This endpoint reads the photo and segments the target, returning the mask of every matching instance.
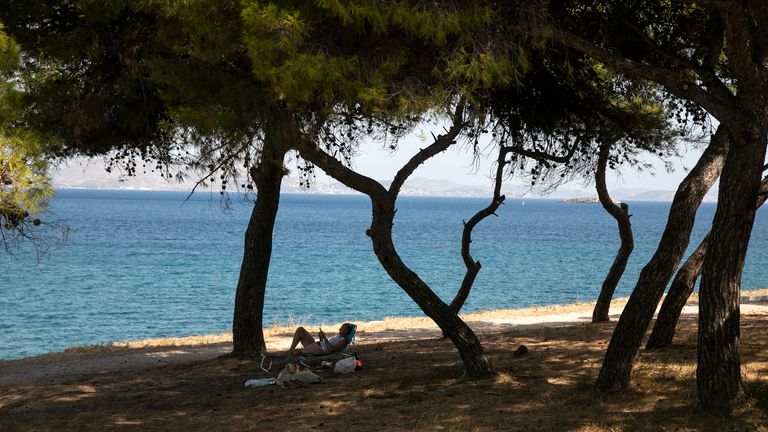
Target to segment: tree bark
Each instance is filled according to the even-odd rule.
[[[766,130],[758,126],[745,124],[731,133],[732,144],[722,174],[717,207],[703,269],[700,289],[698,347],[697,387],[700,405],[707,410],[730,410],[745,398],[741,379],[739,346],[740,332],[739,292],[744,261],[754,219],[765,152]]]
[[[680,316],[682,309],[693,292],[696,279],[700,276],[702,269],[710,234],[707,234],[703,241],[691,255],[678,272],[661,307],[651,334],[646,345],[646,349],[662,348],[671,344],[675,333],[675,328]],[[761,207],[768,198],[768,176],[762,180],[757,204],[757,208]]]
[[[768,135],[768,73],[765,67],[768,62],[768,36],[756,26],[768,20],[768,4],[762,1],[746,0],[741,2],[726,2],[720,5],[725,29],[728,66],[738,85],[735,97],[737,102],[735,112],[739,120],[727,122],[731,144],[721,178],[717,206],[701,277],[699,311],[697,386],[700,406],[704,409],[729,411],[745,398],[741,378],[739,346],[740,332],[740,314],[739,293],[744,262],[756,211]]]
[[[635,288],[632,293],[612,335],[596,384],[597,389],[604,392],[621,391],[628,389],[635,360],[639,352],[642,340],[665,288],[682,258],[688,243],[697,210],[705,195],[720,173],[728,147],[725,128],[720,126],[709,145],[695,166],[680,185],[673,200],[665,229],[658,247],[652,258],[642,270]]]
[[[279,205],[281,184],[284,173],[283,162],[286,151],[281,142],[282,137],[278,136],[266,136],[260,163],[250,171],[257,190],[257,196],[245,235],[243,258],[236,292],[233,321],[233,348],[232,355],[239,357],[253,356],[267,351],[263,333],[263,311],[266,286],[272,250],[273,231]]]
[[[626,267],[629,258],[634,247],[633,236],[627,204],[622,203],[620,207],[615,204],[608,193],[605,177],[607,162],[611,145],[610,143],[603,143],[600,148],[598,159],[598,165],[595,175],[596,187],[599,199],[603,207],[617,221],[621,241],[619,250],[611,267],[602,285],[600,293],[593,311],[592,319],[593,323],[609,321],[609,315],[610,305],[613,295]]]
[[[701,272],[710,235],[708,233],[705,238],[689,257],[677,273],[670,287],[667,295],[659,311],[655,324],[646,344],[646,349],[662,348],[671,344],[675,333],[675,328],[682,310],[693,291],[695,283]]]

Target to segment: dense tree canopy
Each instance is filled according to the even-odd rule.
[[[45,228],[38,216],[45,211],[47,201],[53,192],[48,176],[48,164],[40,146],[40,142],[34,132],[25,129],[21,123],[21,86],[18,75],[19,49],[15,42],[5,32],[0,22],[0,234],[5,251],[13,253],[21,240],[31,240],[38,248],[39,253],[45,251],[47,239],[41,233]]]

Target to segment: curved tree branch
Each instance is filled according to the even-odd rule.
[[[299,153],[302,158],[314,164],[319,167],[328,174],[342,183],[346,186],[365,194],[374,197],[382,197],[389,194],[387,190],[379,183],[375,180],[354,171],[346,166],[326,152],[321,149],[314,143],[303,142],[299,149]]]
[[[607,142],[603,142],[600,146],[598,158],[598,166],[595,175],[596,188],[600,202],[605,210],[612,216],[617,219],[624,217],[627,214],[618,206],[617,206],[610,196],[607,188],[606,177],[607,163],[611,146],[611,143]]]
[[[456,142],[456,138],[464,127],[463,116],[464,109],[462,100],[458,105],[453,117],[453,122],[451,127],[446,134],[437,136],[431,145],[421,150],[415,155],[398,171],[389,188],[389,192],[397,196],[408,177],[425,161],[443,151]]]
[[[739,111],[734,109],[735,102],[733,96],[724,99],[721,91],[717,91],[718,95],[709,91],[704,90],[691,80],[685,80],[675,76],[667,69],[660,67],[646,64],[613,54],[577,36],[562,30],[554,32],[554,39],[559,43],[583,53],[606,65],[626,74],[655,82],[663,86],[671,93],[679,97],[690,100],[700,105],[722,122],[728,122],[737,120],[736,116]],[[703,79],[713,79],[709,77],[699,77]]]
[[[583,140],[579,137],[574,143],[565,155],[557,156],[541,151],[527,149],[520,147],[510,146],[504,147],[505,155],[510,152],[518,154],[522,156],[529,157],[538,161],[549,161],[559,163],[568,163]]]
[[[481,268],[481,262],[475,261],[470,252],[471,238],[472,231],[477,224],[490,215],[494,215],[499,206],[504,202],[505,196],[500,194],[503,178],[504,168],[506,164],[506,155],[510,152],[509,148],[500,147],[495,178],[494,194],[489,205],[475,214],[468,222],[464,223],[461,246],[461,255],[464,263],[467,270],[463,279],[460,287],[456,295],[450,304],[450,308],[456,313],[460,311],[466,300],[470,292],[475,279]]]

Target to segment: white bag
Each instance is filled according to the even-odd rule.
[[[250,379],[245,382],[245,388],[256,388],[276,384],[275,379],[271,378],[262,378],[260,379]]]
[[[347,357],[336,362],[334,368],[334,373],[345,374],[350,373],[354,371],[356,366],[356,362],[354,357]]]

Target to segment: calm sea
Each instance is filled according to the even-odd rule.
[[[188,202],[184,192],[75,190],[60,190],[51,204],[52,214],[70,224],[69,241],[38,264],[26,256],[15,262],[0,256],[0,359],[11,359],[87,344],[222,332],[230,330],[236,282],[242,258],[243,236],[252,204],[236,201],[229,212],[222,210],[217,195],[197,194]],[[376,320],[388,316],[416,316],[422,313],[381,268],[364,233],[371,220],[370,204],[365,196],[283,195],[277,223],[265,308],[266,323]],[[493,216],[482,222],[474,231],[473,254],[483,266],[464,310],[469,311],[594,300],[619,245],[615,221],[598,205],[561,203],[556,201],[511,199]],[[446,302],[451,300],[465,272],[459,253],[462,222],[487,204],[488,199],[401,197],[395,223],[395,242],[402,257]],[[667,217],[669,203],[637,202],[630,203],[636,247],[616,296],[627,296],[656,246]],[[768,287],[768,213],[761,210],[754,230],[743,280],[743,289]],[[691,249],[703,238],[714,213],[714,204],[704,204],[700,209]]]

